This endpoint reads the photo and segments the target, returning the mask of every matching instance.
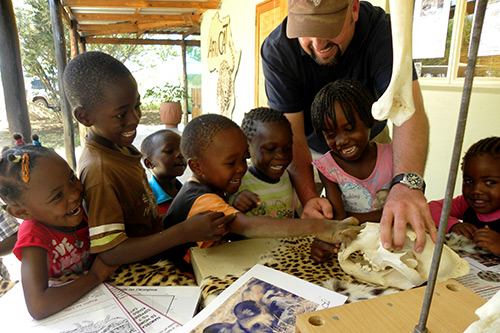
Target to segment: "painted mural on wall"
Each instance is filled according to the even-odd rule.
[[[218,72],[217,91],[217,104],[222,115],[231,118],[235,103],[234,83],[236,74],[240,63],[241,51],[236,51],[233,43],[231,30],[229,23],[230,20],[229,15],[219,20],[219,13],[217,12],[212,19],[209,32],[208,53],[207,60],[210,73]]]

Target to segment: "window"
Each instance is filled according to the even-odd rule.
[[[413,27],[413,55],[415,66],[420,77],[433,78],[429,81],[443,81],[454,83],[464,77],[467,64],[469,46],[476,4],[476,0],[416,0]],[[482,80],[491,80],[496,83],[500,83],[500,0],[489,0],[483,25],[475,73],[475,78],[486,78]]]

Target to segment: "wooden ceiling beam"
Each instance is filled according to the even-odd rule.
[[[200,41],[194,40],[184,40],[186,41],[178,40],[169,40],[147,39],[141,39],[119,38],[86,38],[86,44],[124,44],[155,45],[182,45],[183,41],[188,46],[200,46]]]
[[[162,8],[183,9],[188,8],[205,9],[217,9],[219,6],[219,0],[199,1],[157,1],[135,0],[62,0],[62,5],[66,7],[114,7],[125,8],[129,7],[148,8]]]
[[[172,21],[191,20],[195,22],[199,21],[201,16],[188,14],[182,15],[159,15],[135,14],[131,15],[127,14],[73,14],[74,19],[80,22],[81,21],[130,21],[153,20]]]

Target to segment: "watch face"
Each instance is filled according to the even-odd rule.
[[[414,173],[407,173],[406,176],[406,183],[412,187],[419,188],[422,186],[422,180],[420,176]]]

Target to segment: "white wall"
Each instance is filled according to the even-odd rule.
[[[427,187],[426,195],[429,200],[444,197],[461,100],[462,92],[462,86],[440,86],[421,81],[421,85],[426,109],[429,118],[431,130],[430,139],[430,147],[425,176]],[[240,65],[236,78],[235,87],[236,101],[232,119],[240,125],[244,113],[254,107],[254,90],[255,66],[254,62],[255,50],[255,6],[262,0],[223,0],[219,13],[220,18],[230,15],[230,23],[233,39],[236,49],[242,51]],[[482,138],[495,135],[500,137],[500,87],[494,88],[475,88],[472,95],[462,153],[475,142]],[[202,67],[202,107],[204,113],[218,113],[218,107],[216,103],[216,93],[217,73],[212,73],[208,71],[205,51],[211,19],[217,11],[211,10],[204,13],[201,29]],[[458,173],[455,194],[459,194],[461,190],[461,174]],[[376,5],[385,7],[386,0],[371,0]],[[474,87],[480,86],[479,80],[475,80]]]
[[[462,87],[458,87],[428,85],[424,82],[421,82],[425,108],[430,122],[430,146],[425,175],[427,186],[426,195],[429,200],[442,198],[444,197],[451,160],[462,96]],[[461,157],[472,144],[481,139],[490,136],[500,136],[500,88],[481,88],[479,80],[475,80],[471,96]],[[461,194],[461,172],[458,172],[455,190],[455,195]]]

